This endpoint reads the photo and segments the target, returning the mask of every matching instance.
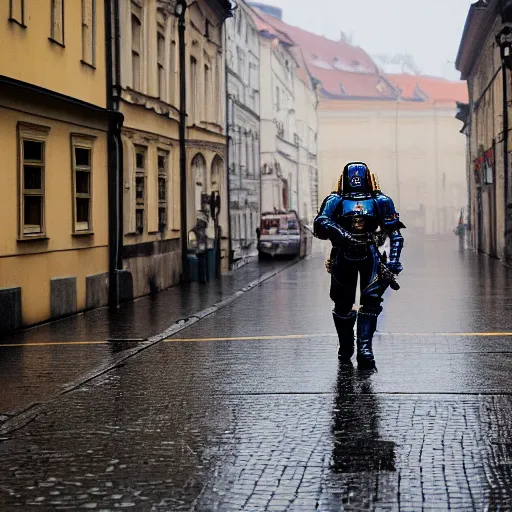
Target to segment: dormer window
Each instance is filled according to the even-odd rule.
[[[388,88],[385,83],[381,82],[379,82],[376,87],[379,93],[383,95],[387,93],[388,92]]]

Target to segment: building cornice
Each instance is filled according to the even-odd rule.
[[[232,98],[233,104],[242,109],[248,113],[257,120],[260,121],[260,117],[259,114],[258,114],[243,103],[238,100]]]
[[[75,106],[95,112],[105,114],[109,113],[106,107],[101,107],[67,95],[32,84],[2,75],[0,75],[0,85],[4,85],[10,87],[41,95]]]
[[[208,141],[193,139],[188,139],[186,142],[187,149],[197,149],[207,151],[213,151],[219,153],[220,155],[224,155],[226,150],[226,145],[221,143],[217,143]]]
[[[456,69],[461,72],[461,77],[464,81],[468,78],[481,52],[481,49],[497,17],[500,0],[490,0],[486,6],[471,5],[468,14],[462,36],[456,60]]]

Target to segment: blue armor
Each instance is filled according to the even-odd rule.
[[[349,361],[354,352],[354,326],[357,320],[357,333],[358,363],[362,366],[373,368],[375,364],[372,347],[372,340],[377,324],[377,318],[382,310],[382,297],[389,284],[381,279],[379,271],[381,259],[375,240],[377,235],[390,237],[390,251],[387,267],[397,276],[402,270],[400,257],[404,242],[400,229],[406,228],[401,222],[392,200],[381,192],[376,178],[364,163],[351,163],[346,166],[338,184],[338,190],[329,195],[324,201],[314,222],[315,237],[331,241],[333,248],[331,254],[331,285],[330,296],[335,305],[333,315],[340,342],[339,357],[341,361]],[[353,311],[358,274],[360,277],[361,307],[358,313]]]

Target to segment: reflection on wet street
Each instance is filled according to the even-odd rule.
[[[469,252],[459,254],[456,240],[441,241],[409,242],[403,256],[405,272],[400,276],[401,292],[388,292],[375,344],[378,371],[370,373],[339,365],[322,251],[286,270],[200,322],[48,404],[43,413],[22,428],[1,434],[0,510],[116,510],[120,508],[148,511],[230,511],[449,510],[512,510],[512,343],[510,271],[494,260]],[[91,353],[101,359],[96,346],[65,347],[69,361],[83,361]],[[22,366],[19,349],[1,348],[6,380],[10,367]],[[52,373],[51,354],[63,353],[63,347],[25,347],[48,358],[47,371]]]

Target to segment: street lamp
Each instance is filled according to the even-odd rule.
[[[512,69],[512,28],[508,26],[505,26],[496,37],[496,41],[500,49],[500,55],[503,63],[508,69]]]
[[[180,189],[181,239],[182,261],[182,281],[188,281],[189,276],[188,269],[188,254],[187,211],[187,172],[186,149],[186,96],[186,64],[185,41],[185,17],[187,5],[186,0],[178,0],[175,6],[174,13],[178,20],[179,43],[180,93],[179,134],[180,160]]]
[[[174,12],[176,17],[178,18],[182,17],[185,11],[186,7],[186,3],[184,0],[180,0],[176,3]]]

